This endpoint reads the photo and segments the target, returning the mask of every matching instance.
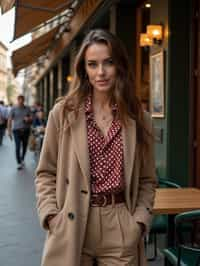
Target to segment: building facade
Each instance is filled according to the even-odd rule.
[[[7,52],[8,50],[6,46],[0,41],[0,100],[4,100],[2,101],[7,102]]]
[[[200,187],[200,139],[200,50],[200,0],[184,0],[180,3],[172,0],[151,1],[133,0],[110,1],[106,0],[84,0],[79,6],[70,23],[70,32],[63,32],[60,38],[51,40],[51,48],[38,68],[33,81],[36,87],[36,98],[43,103],[47,113],[53,106],[56,98],[67,93],[70,81],[73,76],[73,67],[74,57],[84,36],[90,29],[97,28],[107,29],[114,33],[125,43],[135,76],[135,83],[133,87],[137,92],[138,97],[145,103],[152,116],[155,128],[156,153],[156,165],[159,174],[163,177],[170,178],[183,186],[193,186]],[[160,37],[152,37],[150,44],[142,45],[140,41],[142,33],[148,33],[148,26],[159,26],[163,29]]]
[[[7,71],[7,102],[8,104],[12,104],[16,103],[17,96],[22,93],[21,89],[21,85],[20,84],[14,76],[13,73],[12,68],[8,68]]]

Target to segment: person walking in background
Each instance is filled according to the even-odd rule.
[[[1,146],[3,142],[4,132],[5,130],[4,125],[4,121],[3,112],[0,106],[0,146]]]
[[[146,266],[144,248],[144,236],[149,232],[155,193],[156,181],[155,176],[154,145],[152,122],[147,112],[143,112],[141,105],[136,97],[133,78],[127,54],[123,46],[116,36],[104,30],[92,30],[84,39],[75,60],[74,78],[69,93],[59,102],[55,106],[49,115],[46,131],[35,180],[38,212],[41,224],[48,232],[43,255],[42,266],[92,266],[95,259],[99,265],[132,266]]]
[[[3,137],[4,137],[7,125],[7,121],[8,115],[7,108],[4,104],[4,101],[0,101],[0,147],[3,143]]]
[[[24,96],[20,94],[17,98],[17,105],[13,107],[9,113],[8,122],[8,134],[12,141],[12,136],[14,136],[15,145],[16,151],[16,155],[17,165],[18,163],[17,169],[20,170],[24,167],[24,160],[27,148],[29,136],[30,134],[30,127],[32,122],[31,111],[29,107],[25,105],[24,104]]]
[[[32,126],[35,128],[37,127],[41,127],[41,128],[43,131],[44,132],[46,125],[46,120],[44,116],[44,111],[40,110],[41,111],[37,111],[34,118],[32,122]]]
[[[37,113],[44,110],[43,106],[40,102],[36,101],[30,108],[31,108],[31,112],[32,114],[33,120],[37,117]]]
[[[44,116],[44,111],[40,110],[41,111],[36,112],[35,117],[33,120],[32,125],[32,130],[33,134],[35,137],[36,142],[39,141],[39,150],[40,152],[43,142],[44,136],[46,125],[46,120]]]

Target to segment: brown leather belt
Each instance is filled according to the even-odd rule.
[[[92,194],[91,197],[90,202],[90,206],[95,207],[104,207],[113,203],[113,204],[125,202],[124,190],[123,192],[115,193],[103,194],[105,193]]]

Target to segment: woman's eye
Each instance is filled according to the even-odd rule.
[[[111,59],[107,60],[105,62],[106,65],[111,65],[109,66],[113,65],[113,60]]]
[[[96,63],[94,62],[88,62],[88,66],[91,67],[96,67]]]

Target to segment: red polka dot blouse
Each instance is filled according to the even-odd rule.
[[[117,193],[124,190],[125,185],[124,181],[123,168],[123,152],[122,129],[120,121],[116,119],[113,120],[110,128],[108,132],[106,137],[104,137],[98,126],[95,121],[93,112],[92,107],[92,98],[90,95],[85,102],[85,109],[87,126],[88,140],[89,155],[90,163],[91,183],[91,187],[92,193],[108,193],[112,192]],[[117,111],[117,107],[115,104],[112,109],[115,115]]]

